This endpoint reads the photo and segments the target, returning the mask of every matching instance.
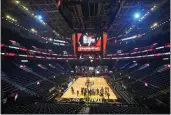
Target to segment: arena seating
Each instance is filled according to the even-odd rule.
[[[12,92],[16,89],[15,86],[12,85],[8,83],[3,80],[1,80],[1,87],[2,91],[7,92]]]
[[[165,109],[168,108],[169,104],[165,104],[167,103],[167,101],[163,101],[160,97],[160,95],[165,95],[165,94],[169,88],[168,86],[170,85],[170,80],[169,69],[165,71],[159,72],[155,71],[159,68],[168,63],[169,65],[169,61],[160,61],[156,59],[157,60],[144,61],[140,62],[138,61],[133,63],[137,63],[137,66],[134,67],[130,69],[126,68],[118,69],[113,69],[116,70],[116,71],[112,77],[115,85],[117,84],[121,84],[116,87],[118,92],[123,92],[122,89],[124,89],[124,91],[128,91],[130,93],[137,103],[144,104],[148,105],[151,109],[156,111],[159,113],[165,113],[164,110],[168,112],[169,109]],[[118,61],[118,62],[115,66],[115,68],[120,68],[124,65],[122,61]],[[149,67],[147,67],[141,70],[137,70],[145,64],[148,63],[149,65]],[[128,61],[124,64],[129,63],[131,64],[126,67],[129,67],[133,62]],[[125,90],[122,86],[122,83],[125,87],[126,85],[126,89]],[[163,106],[163,112],[162,109],[159,109],[160,106]],[[152,105],[155,103],[156,103],[156,106]],[[147,86],[145,86],[145,83],[147,83]],[[127,95],[121,95],[124,97]],[[153,104],[149,104],[152,103],[154,103]],[[159,100],[161,101],[156,101]]]
[[[11,107],[5,109],[4,112],[10,114],[10,113],[25,114],[23,113],[28,114],[74,114],[78,113],[85,105],[79,104],[70,104],[52,103],[37,103],[33,104],[29,104]],[[92,114],[150,114],[151,112],[148,108],[140,106],[134,105],[122,105],[104,104],[97,104],[95,105],[89,105],[88,107],[90,108],[89,113]]]
[[[169,75],[168,77],[169,73],[169,70],[165,71],[167,72],[162,73],[158,73],[149,77],[145,78],[144,81],[148,81],[147,82],[155,85],[163,89],[164,88],[166,88],[171,84],[168,82],[170,79]]]
[[[133,95],[135,95],[137,97],[143,96],[147,97],[152,94],[156,92],[157,91],[159,90],[154,87],[151,87],[150,85],[146,87],[143,82],[137,82],[128,87],[132,87],[131,88],[132,91],[131,91]]]
[[[48,82],[49,81],[40,81],[40,83],[38,86],[36,83],[25,87],[41,95],[45,95],[49,90],[51,88],[54,86],[53,84]]]
[[[63,75],[57,70],[58,71],[54,71],[54,69],[48,70],[51,68],[47,65],[51,63],[40,63],[36,61],[32,62],[24,63],[25,65],[31,69],[34,73],[30,72],[26,72],[26,71],[20,68],[20,63],[14,62],[8,59],[8,58],[6,59],[2,59],[5,61],[1,64],[3,65],[2,70],[2,77],[4,77],[11,81],[11,82],[29,90],[35,93],[40,96],[40,95],[44,96],[48,94],[50,89],[55,86],[58,86],[69,79],[70,74],[63,74]],[[7,92],[12,92],[19,93],[19,97],[26,96],[26,95],[21,95],[25,93],[22,93],[21,94],[18,92],[24,92],[14,86],[3,80],[2,81],[2,91]],[[44,66],[48,69],[46,70],[42,69],[37,66],[39,64],[45,65]],[[10,67],[11,69],[7,68]],[[53,65],[55,65],[54,62]],[[40,82],[39,83],[39,84],[36,83]],[[52,83],[53,81],[55,83]],[[49,79],[50,81],[48,81]],[[52,82],[50,82],[51,80]],[[27,91],[26,93],[27,95]],[[34,74],[35,73],[37,74]]]
[[[103,104],[105,105],[101,104],[103,105],[93,106],[90,108],[90,113],[93,114],[148,114],[152,112],[148,111],[150,110],[144,107],[132,106],[132,107],[127,105],[123,106],[117,105],[107,105]]]
[[[50,103],[37,103],[33,104],[30,104],[17,106],[6,108],[4,111],[4,113],[13,114],[11,113],[24,114],[63,114],[61,113],[66,114],[71,114],[78,113],[79,111],[83,106],[84,105],[74,104],[66,104]]]

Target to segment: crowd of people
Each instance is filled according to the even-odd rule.
[[[82,86],[81,91],[77,90],[75,91],[73,87],[71,87],[71,91],[73,95],[76,93],[78,97],[80,95],[85,97],[86,99],[86,97],[97,96],[101,96],[102,97],[107,96],[109,100],[110,95],[109,90],[109,88],[107,87],[103,88],[102,86],[99,90],[99,88],[94,89],[90,87],[86,86],[88,87],[83,87]]]

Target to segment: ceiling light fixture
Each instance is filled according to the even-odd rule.
[[[21,2],[17,0],[14,2],[17,4],[18,4]]]
[[[140,13],[135,13],[134,16],[137,20],[138,19],[140,18]]]
[[[42,16],[40,15],[36,15],[35,17],[40,20],[42,20]]]

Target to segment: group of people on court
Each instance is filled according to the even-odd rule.
[[[110,93],[109,92],[109,88],[107,87],[103,88],[103,86],[100,90],[99,88],[95,89],[91,89],[82,87],[81,90],[81,91],[80,93],[78,89],[77,92],[77,96],[81,95],[80,94],[85,97],[88,96],[94,96],[98,95],[102,97],[107,96],[108,96],[108,100],[109,99]],[[71,87],[71,91],[73,95],[75,94],[74,89],[75,88]]]

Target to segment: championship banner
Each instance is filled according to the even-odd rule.
[[[75,33],[73,33],[72,38],[73,45],[74,51],[75,56],[76,54],[76,37]]]
[[[106,52],[107,39],[107,33],[105,32],[103,32],[103,56],[105,56]]]

